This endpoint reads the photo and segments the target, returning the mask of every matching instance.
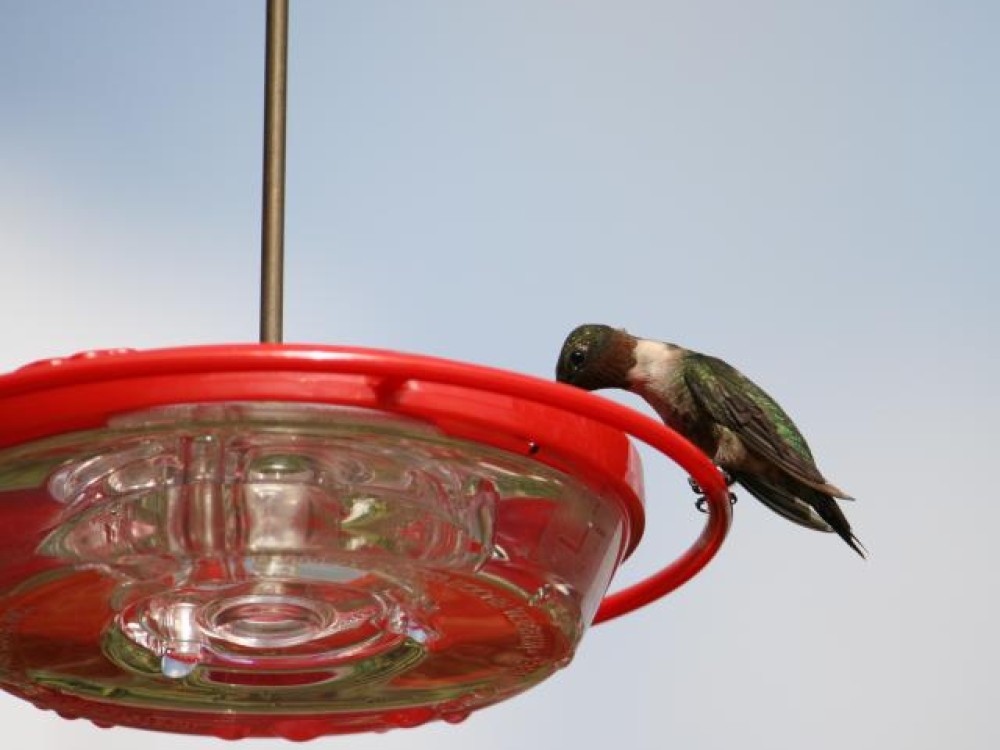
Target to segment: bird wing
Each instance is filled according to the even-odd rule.
[[[808,528],[826,532],[833,531],[831,525],[825,521],[811,505],[802,499],[794,492],[776,482],[769,482],[764,478],[740,472],[732,472],[732,478],[746,489],[761,502],[775,512],[785,518]]]
[[[752,453],[770,462],[792,477],[810,486],[819,487],[829,486],[815,465],[811,452],[805,440],[792,421],[776,402],[758,386],[723,360],[703,354],[692,353],[688,358],[684,373],[685,382],[699,405],[718,423],[732,431]]]

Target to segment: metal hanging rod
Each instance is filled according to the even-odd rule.
[[[263,178],[260,343],[278,343],[282,342],[285,172],[287,91],[287,57],[289,0],[267,0]]]

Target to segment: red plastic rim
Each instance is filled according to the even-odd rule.
[[[579,476],[583,481],[610,488],[623,503],[629,527],[622,553],[624,559],[637,545],[645,525],[638,457],[622,432],[642,441],[673,460],[703,488],[709,501],[706,525],[694,543],[668,566],[638,583],[605,597],[593,619],[596,624],[630,612],[673,591],[697,574],[714,556],[726,537],[732,518],[726,483],[712,462],[688,441],[660,423],[636,411],[570,386],[496,369],[425,356],[370,349],[322,346],[245,344],[178,348],[146,351],[120,350],[92,352],[35,363],[0,377],[0,449],[43,437],[100,426],[117,413],[173,403],[236,400],[316,402],[375,409],[428,421],[446,433],[519,453]]]

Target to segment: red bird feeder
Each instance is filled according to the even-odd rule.
[[[436,718],[453,721],[529,688],[568,663],[589,622],[616,617],[666,593],[696,574],[716,552],[730,524],[728,491],[712,463],[678,435],[643,415],[571,387],[516,374],[437,359],[370,350],[302,346],[240,345],[140,352],[120,350],[36,363],[0,378],[0,675],[4,688],[44,708],[99,723],[227,737],[270,736],[303,739],[324,734],[414,726]],[[657,576],[601,601],[617,567],[639,542],[644,522],[640,464],[626,430],[677,461],[709,494],[711,511],[704,531],[691,549]]]
[[[559,383],[445,360],[374,350],[280,345],[287,0],[269,0],[261,327],[263,344],[147,351],[114,350],[40,362],[0,377],[0,687],[39,706],[96,723],[233,738],[271,736],[300,740],[330,734],[415,726],[432,719],[461,720],[472,711],[518,694],[569,663],[588,625],[622,615],[671,591],[697,573],[719,549],[731,520],[728,488],[708,458],[665,426],[625,407]],[[706,528],[690,549],[655,576],[605,598],[613,573],[640,541],[645,520],[640,465],[627,433],[663,452],[692,476],[709,498]]]

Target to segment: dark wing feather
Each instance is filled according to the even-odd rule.
[[[807,486],[801,486],[794,490],[784,486],[779,482],[771,482],[756,476],[735,472],[733,478],[764,504],[786,519],[816,530],[836,533],[862,557],[866,557],[866,550],[859,540],[854,534],[848,521],[834,499],[823,493]]]
[[[812,455],[805,440],[792,421],[776,402],[758,386],[724,361],[707,355],[692,353],[688,358],[684,372],[685,381],[698,404],[718,423],[732,431],[750,451],[807,485],[819,487],[827,485],[825,480],[815,465]]]
[[[778,514],[789,520],[806,527],[820,531],[829,532],[833,530],[829,524],[818,515],[808,503],[804,501],[794,492],[778,483],[769,482],[764,478],[733,471],[732,478],[746,489],[762,503]]]

